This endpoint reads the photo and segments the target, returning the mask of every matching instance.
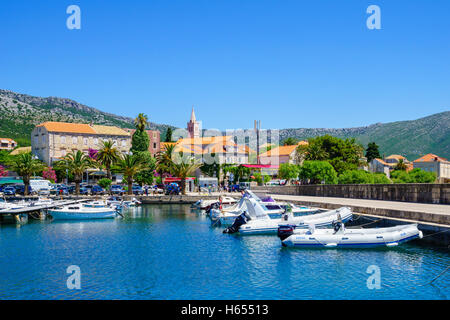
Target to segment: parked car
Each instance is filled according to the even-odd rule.
[[[124,190],[121,185],[112,185],[111,184],[110,189],[111,194],[116,195],[123,195],[124,191]]]
[[[80,187],[79,192],[80,195],[88,195],[90,191],[89,190],[88,188],[83,186],[84,187]]]
[[[64,186],[59,186],[61,187],[56,187],[55,189],[56,195],[69,195],[69,193],[68,188]]]
[[[50,194],[50,189],[48,188],[42,188],[37,192],[39,196],[49,196]]]
[[[14,185],[16,195],[17,194],[24,195],[25,193],[25,186],[24,184]],[[34,193],[30,185],[28,185],[28,194],[30,195]]]
[[[149,187],[149,192],[151,192],[159,194],[163,194],[164,192],[164,186],[154,185]]]
[[[135,195],[142,195],[144,192],[143,188],[141,186],[137,185],[133,185],[132,188],[132,193]]]
[[[11,186],[8,186],[3,188],[3,194],[5,195],[9,195],[14,196],[16,194],[16,190],[15,188]]]
[[[92,186],[91,190],[91,194],[94,195],[100,195],[104,194],[104,190],[101,186],[97,185],[93,185],[95,186]]]

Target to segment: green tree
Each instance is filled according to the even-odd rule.
[[[362,163],[361,159],[363,156],[363,148],[361,145],[357,144],[355,139],[341,139],[328,135],[317,137],[309,140],[309,145],[307,150],[305,160],[328,160],[338,174],[342,173],[347,170],[356,170]]]
[[[391,181],[386,177],[386,175],[381,173],[377,174],[362,170],[348,170],[339,175],[338,180],[338,184],[387,184]]]
[[[379,152],[379,146],[374,142],[370,142],[367,147],[365,156],[366,156],[368,162],[370,162],[374,159],[377,158],[381,158],[381,156]]]
[[[418,168],[416,168],[409,172],[404,171],[400,170],[396,170],[392,171],[391,176],[392,179],[394,183],[433,183],[435,182],[437,178],[436,173],[432,172],[428,172]]]
[[[142,186],[142,185],[147,184],[152,184],[154,179],[154,172],[156,168],[156,161],[154,157],[152,156],[150,152],[146,151],[144,152],[140,152],[135,155],[140,159],[140,162],[144,165],[144,169],[137,173],[135,177],[135,181]]]
[[[134,121],[136,129],[137,130],[133,133],[132,140],[132,146],[130,150],[133,153],[148,151],[150,142],[149,139],[147,132],[145,130],[148,124],[147,116],[142,113],[140,113],[136,119]]]
[[[211,153],[208,158],[212,160],[214,162],[212,163],[203,163],[201,167],[200,168],[201,172],[208,176],[212,177],[216,176],[218,178],[220,177],[220,173],[221,167],[217,160],[216,162],[215,159],[215,153]]]
[[[111,179],[111,168],[120,158],[121,153],[120,152],[114,145],[115,144],[112,140],[108,140],[106,141],[102,141],[100,146],[100,150],[98,150],[97,157],[97,162],[106,168],[108,178]]]
[[[99,186],[106,190],[108,190],[110,185],[112,184],[112,180],[107,178],[103,178],[99,180],[98,183]]]
[[[173,159],[175,151],[175,146],[173,145],[167,145],[164,150],[162,150],[156,154],[156,168],[157,172],[161,175],[165,174],[169,174],[171,173],[173,164],[174,164]]]
[[[168,127],[166,131],[165,142],[172,142],[172,128],[170,127]]]
[[[407,170],[407,166],[404,161],[403,159],[400,159],[398,163],[395,165],[394,170],[406,171]]]
[[[300,168],[299,172],[299,176],[303,181],[308,182],[312,184],[321,184],[323,181],[326,184],[337,184],[337,174],[333,167],[329,162],[325,161],[310,161],[306,160]]]
[[[171,166],[171,171],[173,175],[181,179],[181,181],[180,186],[182,194],[186,194],[186,178],[192,175],[197,169],[201,167],[201,163],[196,162],[194,158],[191,158],[191,159],[178,162],[174,162]]]
[[[281,179],[286,179],[288,183],[293,179],[297,178],[299,174],[299,167],[296,165],[288,163],[283,163],[279,165],[278,177]]]
[[[94,164],[89,156],[83,153],[82,151],[78,150],[79,151],[74,151],[68,154],[59,161],[55,163],[55,167],[57,167],[68,170],[73,176],[76,187],[76,194],[79,195],[80,185],[82,181],[83,175],[85,171],[93,166]]]
[[[282,143],[283,146],[294,145],[298,144],[299,140],[297,138],[291,137],[289,137],[282,141]]]
[[[28,195],[29,187],[31,178],[36,172],[40,172],[44,169],[44,165],[41,161],[34,158],[31,153],[23,153],[13,157],[11,164],[11,170],[16,172],[23,180],[25,189],[24,190],[24,195]]]
[[[141,158],[135,155],[125,154],[120,159],[114,167],[114,171],[118,172],[123,174],[128,186],[127,190],[129,195],[132,195],[132,187],[134,180],[135,175],[139,173],[144,167]]]

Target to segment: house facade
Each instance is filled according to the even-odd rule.
[[[15,149],[13,148],[17,147],[17,142],[12,139],[8,138],[0,138],[0,150],[5,150],[9,151]]]
[[[117,148],[122,152],[129,152],[131,145],[131,135],[123,129],[117,127],[100,125],[74,123],[54,122],[44,122],[34,128],[31,134],[32,153],[48,165],[60,159],[70,152],[79,150],[87,154],[90,149],[99,150],[102,141],[107,140],[112,140]]]
[[[296,154],[296,148],[301,145],[308,145],[308,141],[300,141],[298,144],[294,145],[281,146],[275,147],[266,152],[260,154],[259,159],[259,163],[265,165],[273,165],[277,166],[283,163],[299,164],[301,163],[297,163]]]
[[[446,159],[430,153],[421,157],[413,162],[414,168],[419,168],[423,170],[436,173],[438,182],[443,183],[450,183],[450,162]]]

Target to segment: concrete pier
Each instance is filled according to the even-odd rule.
[[[298,204],[329,209],[335,209],[344,206],[350,207],[356,213],[371,216],[388,218],[414,222],[435,224],[450,227],[450,205],[432,204],[404,202],[376,200],[342,198],[287,195],[274,194],[270,197],[280,201],[287,201]]]

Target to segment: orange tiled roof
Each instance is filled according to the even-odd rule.
[[[300,141],[299,143],[295,145],[291,145],[283,146],[276,147],[260,155],[260,157],[282,156],[284,156],[291,155],[299,145],[306,145],[309,143],[306,141]]]
[[[92,127],[97,134],[106,135],[128,136],[131,134],[122,129],[118,127],[113,126],[97,125],[93,125]]]
[[[55,122],[45,122],[41,124],[36,127],[44,127],[50,132],[54,132],[75,133],[96,134],[94,130],[90,125],[86,124],[75,123]]]
[[[402,160],[407,160],[406,158],[400,155],[392,154],[394,155],[391,155],[385,158],[386,159],[394,159],[399,160],[404,159]]]
[[[97,125],[93,125],[78,123],[56,122],[44,122],[36,127],[44,127],[50,132],[75,133],[87,134],[110,135],[129,136],[130,134],[124,130],[120,128],[113,126]]]
[[[431,162],[436,161],[440,162],[445,161],[449,161],[445,158],[443,158],[438,156],[434,154],[429,153],[429,154],[423,156],[415,160],[414,162]]]
[[[14,139],[8,138],[0,138],[0,140],[5,140],[11,142],[17,142],[13,140]]]

